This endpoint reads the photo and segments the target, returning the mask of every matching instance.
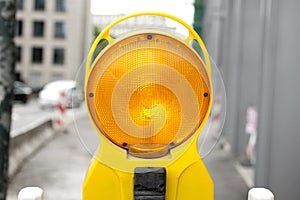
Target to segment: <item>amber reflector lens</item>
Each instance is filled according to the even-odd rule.
[[[93,120],[100,131],[111,141],[120,147],[130,150],[134,154],[150,155],[151,158],[153,152],[175,147],[187,140],[200,126],[207,112],[210,99],[210,95],[209,80],[202,62],[193,50],[192,50],[183,43],[169,36],[155,33],[146,33],[144,34],[137,34],[120,40],[105,51],[101,56],[97,58],[88,81],[86,90],[88,106]]]

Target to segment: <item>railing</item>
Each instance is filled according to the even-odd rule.
[[[44,200],[44,193],[42,189],[37,187],[28,187],[23,189],[19,192],[18,199],[19,200]],[[253,188],[249,190],[248,195],[248,200],[274,200],[274,196],[272,192],[270,190],[263,188]]]

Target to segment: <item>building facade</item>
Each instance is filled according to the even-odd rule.
[[[76,79],[76,75],[87,53],[88,46],[90,45],[91,32],[90,19],[90,2],[85,0],[76,0],[76,3],[70,0],[17,0],[16,31],[15,41],[16,45],[16,71],[20,79],[24,81],[34,88],[38,88],[51,81],[61,79]]]
[[[145,28],[153,28],[162,29],[175,30],[175,27],[171,26],[167,24],[166,18],[158,16],[147,15],[143,15],[145,16],[142,16],[131,18],[120,23],[116,26],[110,30],[110,32],[112,36],[116,36],[133,30],[139,30]],[[107,26],[111,23],[124,16],[126,16],[123,14],[119,14],[115,15],[94,15],[93,18],[93,25],[98,27],[98,28],[100,32]]]

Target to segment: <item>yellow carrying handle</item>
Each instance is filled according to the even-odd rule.
[[[124,21],[131,18],[148,15],[159,16],[171,19],[177,22],[182,25],[189,31],[189,36],[183,41],[188,45],[190,41],[194,40],[198,41],[199,44],[202,50],[204,58],[204,63],[206,67],[207,72],[211,77],[210,60],[209,55],[206,48],[204,43],[200,37],[193,28],[184,21],[172,15],[160,12],[142,12],[140,13],[136,13],[128,15],[125,16],[120,18],[109,25],[99,34],[93,43],[88,54],[86,65],[86,75],[88,76],[91,70],[92,70],[91,66],[92,58],[97,46],[102,39],[106,39],[108,42],[108,44],[112,43],[115,39],[112,38],[109,33],[111,28],[112,28],[123,21]]]

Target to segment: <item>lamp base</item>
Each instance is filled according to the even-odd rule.
[[[201,159],[197,160],[196,162],[183,164],[184,163],[179,160],[166,167],[166,187],[165,200],[193,200],[197,199],[210,200],[214,200],[214,184],[204,164]],[[89,168],[83,187],[83,200],[105,199],[116,200],[134,200],[134,172],[123,172],[109,167],[97,160],[93,159]]]

